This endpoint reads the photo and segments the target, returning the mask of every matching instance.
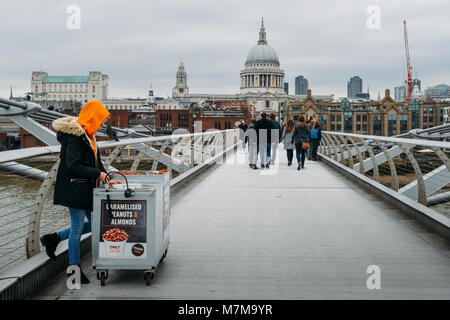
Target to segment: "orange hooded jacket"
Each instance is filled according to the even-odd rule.
[[[96,144],[94,138],[95,133],[99,130],[103,122],[111,113],[97,100],[92,100],[85,104],[79,114],[77,121],[82,127],[86,133],[89,138],[91,145],[95,155],[97,155]]]

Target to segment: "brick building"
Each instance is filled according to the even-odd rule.
[[[105,123],[113,126],[122,127],[128,127],[128,121],[129,112],[126,110],[109,110],[111,114],[111,118]],[[42,142],[24,129],[20,128],[19,130],[20,142],[20,148],[27,148],[34,147],[45,146],[46,144]],[[66,109],[63,113],[73,116],[74,114],[72,110]],[[42,125],[48,127],[46,128],[52,129],[51,124],[41,123]],[[97,139],[98,141],[105,140],[109,140],[108,138],[104,138],[98,137]]]
[[[217,129],[222,130],[235,128],[236,122],[242,119],[249,121],[251,117],[250,106],[248,106],[246,102],[242,102],[242,104],[237,104],[230,101],[215,101],[213,105],[212,102],[206,101],[201,107],[195,104],[191,105],[190,109],[180,109],[174,110],[160,109],[156,110],[156,129],[159,134],[169,134],[176,129],[185,129],[190,132],[194,132],[194,121],[201,121],[201,129],[203,132],[209,129]]]
[[[303,100],[287,103],[285,110],[286,119],[293,119],[295,123],[301,115],[313,115],[318,118],[323,130],[371,135],[394,136],[418,128],[424,129],[430,127],[439,125],[443,123],[444,108],[449,106],[450,102],[442,102],[418,100],[413,100],[409,102],[399,101],[395,101],[390,95],[390,90],[386,89],[384,98],[378,101],[352,101],[345,98],[340,101],[324,100],[316,100],[311,94],[311,90],[307,90],[307,95]]]

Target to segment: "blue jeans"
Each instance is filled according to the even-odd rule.
[[[297,162],[300,164],[301,162],[301,168],[304,168],[304,164],[306,155],[306,150],[304,150],[301,148],[302,144],[302,142],[298,142],[300,143],[295,143],[296,153]]]
[[[68,243],[69,253],[69,265],[80,265],[80,245],[81,235],[87,233],[91,232],[91,211],[83,209],[79,209],[69,208],[71,223],[70,228],[62,230],[57,233],[59,237],[63,240],[69,239]],[[85,223],[85,217],[89,220]]]
[[[270,160],[271,150],[271,143],[264,143],[266,144],[261,144],[259,147],[260,151],[259,149],[261,163],[261,167],[264,168],[266,163],[267,164]]]

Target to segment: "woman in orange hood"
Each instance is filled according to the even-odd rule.
[[[57,133],[57,139],[61,143],[60,158],[60,164],[58,169],[54,192],[54,204],[68,206],[71,220],[71,227],[56,233],[42,235],[41,241],[46,250],[47,255],[54,261],[55,257],[55,250],[60,241],[68,239],[69,255],[69,265],[80,265],[80,243],[81,235],[91,231],[91,213],[93,205],[93,190],[100,181],[108,184],[121,183],[117,180],[110,180],[102,163],[94,136],[110,115],[109,111],[98,101],[94,100],[87,103],[80,112],[78,117],[66,117],[55,120],[52,124],[53,128]],[[88,279],[81,270],[81,283],[89,283]]]

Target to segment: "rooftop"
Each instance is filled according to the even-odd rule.
[[[43,82],[46,83],[87,83],[89,79],[89,76],[47,76],[43,78]]]

